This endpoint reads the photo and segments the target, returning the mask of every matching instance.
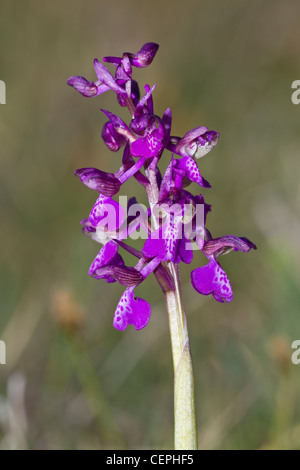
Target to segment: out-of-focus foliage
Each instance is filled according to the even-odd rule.
[[[300,9],[298,0],[208,1],[105,1],[51,0],[0,1],[0,77],[7,85],[6,105],[0,105],[1,290],[0,339],[7,343],[7,365],[0,365],[0,448],[64,449],[93,448],[171,448],[173,438],[172,367],[167,319],[162,295],[152,278],[139,289],[154,307],[150,323],[144,331],[119,333],[112,328],[112,317],[123,288],[90,278],[86,272],[99,247],[80,233],[79,220],[87,215],[96,196],[72,176],[77,167],[94,166],[110,172],[118,169],[120,154],[111,154],[100,139],[104,117],[98,108],[112,108],[113,94],[86,100],[65,84],[69,76],[79,74],[94,79],[92,59],[127,51],[136,52],[147,40],[160,43],[160,49],[150,68],[136,71],[141,83],[158,84],[155,93],[156,113],[161,114],[168,105],[173,111],[173,135],[184,135],[189,129],[203,124],[222,133],[218,146],[199,163],[203,175],[213,186],[203,194],[214,207],[207,224],[215,237],[228,233],[250,237],[257,245],[259,250],[248,255],[234,254],[221,259],[234,287],[234,302],[224,305],[198,295],[189,285],[190,266],[181,271],[195,372],[200,447],[228,449],[279,448],[300,448],[300,367],[291,363],[291,341],[300,338],[300,238],[299,133],[300,107],[291,103],[291,83],[300,77]],[[131,181],[125,189],[143,200],[143,192],[130,187]],[[196,251],[193,268],[206,260]]]

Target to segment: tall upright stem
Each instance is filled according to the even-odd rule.
[[[174,420],[175,428],[174,432],[175,450],[190,450],[197,449],[197,432],[195,412],[194,383],[192,361],[190,349],[186,318],[182,302],[179,271],[177,266],[169,262],[168,267],[174,281],[174,290],[169,290],[165,291],[165,298],[169,321],[174,371]]]
[[[193,450],[197,449],[197,435],[195,411],[194,385],[193,370],[186,319],[185,313],[182,302],[180,278],[178,266],[171,262],[163,263],[166,270],[168,270],[172,278],[173,286],[167,288],[162,276],[160,280],[160,275],[157,271],[156,276],[164,292],[169,321],[174,371],[174,445],[176,450]],[[147,193],[152,213],[153,208],[158,201],[158,195],[159,193],[155,171],[155,165],[146,168],[146,174],[150,183],[147,189]],[[157,229],[157,222],[154,216],[154,228]]]

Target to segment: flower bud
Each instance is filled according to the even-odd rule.
[[[159,45],[155,43],[150,42],[143,45],[141,49],[136,55],[131,58],[131,62],[135,67],[142,68],[147,66],[150,65],[156,54],[159,47]]]
[[[121,184],[119,180],[111,173],[107,173],[102,171],[95,168],[82,168],[75,171],[74,175],[80,178],[83,184],[90,188],[98,191],[105,196],[110,197],[114,196],[120,190]]]

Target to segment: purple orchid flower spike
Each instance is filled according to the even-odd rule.
[[[172,112],[168,107],[161,117],[154,113],[153,93],[156,86],[144,85],[145,94],[140,98],[140,87],[133,77],[134,68],[144,68],[151,64],[158,50],[158,44],[151,42],[144,44],[137,54],[126,52],[120,57],[107,56],[102,60],[115,70],[113,74],[98,59],[94,59],[94,67],[97,77],[95,83],[80,76],[72,76],[67,82],[85,97],[97,96],[109,90],[115,93],[120,106],[127,108],[130,115],[128,121],[107,110],[101,109],[108,121],[104,123],[101,136],[106,146],[111,152],[117,152],[124,147],[119,168],[113,174],[89,166],[74,171],[85,186],[98,192],[98,197],[88,217],[81,220],[82,232],[93,240],[103,245],[88,270],[91,277],[111,283],[117,282],[125,288],[115,310],[113,325],[119,332],[131,325],[138,331],[147,326],[151,316],[151,305],[147,300],[136,296],[135,291],[151,274],[155,276],[164,294],[169,320],[175,376],[174,384],[175,422],[175,449],[197,449],[197,432],[195,424],[193,378],[186,318],[182,303],[179,266],[192,262],[194,250],[201,250],[208,260],[207,264],[191,271],[191,281],[195,290],[203,295],[211,295],[219,302],[231,302],[233,295],[231,284],[219,261],[219,257],[231,251],[248,252],[256,247],[248,238],[229,235],[213,239],[206,225],[206,218],[211,206],[205,202],[202,194],[195,194],[185,189],[193,183],[206,189],[211,186],[202,175],[196,161],[211,151],[218,143],[219,133],[204,126],[196,127],[181,137],[172,136]],[[135,197],[131,197],[127,203],[127,211],[113,196],[130,185],[121,186],[132,177],[146,191],[148,206],[140,205]],[[130,241],[140,237],[145,240],[141,250]],[[127,265],[127,257],[134,257],[135,261],[131,266]],[[120,253],[122,249],[126,252],[126,265]],[[160,166],[167,169],[162,173]]]
[[[215,239],[210,239],[205,243],[202,251],[209,258],[209,263],[192,271],[191,276],[192,285],[196,291],[203,295],[207,295],[212,294],[215,299],[220,302],[231,302],[233,295],[231,284],[224,270],[221,266],[218,260],[219,255],[227,253],[232,250],[237,251],[248,252],[252,249],[256,249],[256,245],[246,238],[245,237],[241,238],[229,235]]]
[[[146,325],[151,317],[147,301],[134,297],[134,290],[151,272],[163,274],[159,279],[167,278],[164,263],[188,264],[192,261],[194,249],[198,247],[208,258],[208,264],[192,271],[192,283],[195,289],[204,295],[212,294],[218,301],[231,301],[232,290],[226,274],[218,260],[219,256],[233,250],[248,251],[256,246],[246,238],[229,236],[213,239],[206,227],[206,215],[211,210],[201,194],[196,196],[184,189],[193,182],[204,188],[210,188],[210,184],[202,175],[195,160],[209,153],[218,142],[219,133],[204,126],[194,128],[186,133],[182,138],[171,136],[172,122],[172,112],[168,107],[161,118],[154,114],[153,93],[156,86],[145,85],[145,94],[140,99],[139,86],[132,76],[134,67],[143,68],[150,65],[158,49],[158,44],[146,42],[136,54],[126,52],[120,57],[107,56],[102,60],[115,66],[115,76],[97,59],[93,60],[97,81],[91,82],[80,76],[71,77],[67,82],[86,97],[96,96],[110,89],[116,93],[120,105],[128,107],[131,116],[129,124],[112,112],[101,109],[109,121],[102,126],[102,138],[108,149],[115,152],[124,147],[121,167],[113,174],[94,168],[83,168],[76,170],[75,174],[88,187],[97,191],[99,196],[88,217],[82,220],[82,232],[104,245],[90,267],[90,276],[110,282],[118,282],[127,287],[115,314],[114,325],[123,330],[130,323],[138,329]],[[112,198],[132,176],[146,189],[150,207],[142,210],[143,216],[126,216],[125,209]],[[140,229],[144,230],[147,238],[141,251],[127,244],[125,240]],[[118,252],[119,246],[140,259],[136,267],[127,267]],[[165,172],[161,175],[158,164],[165,149],[173,152]],[[137,201],[132,200],[128,206],[129,211]],[[169,280],[166,285],[175,285]],[[129,307],[123,310],[127,301]]]

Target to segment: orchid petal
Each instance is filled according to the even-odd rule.
[[[102,227],[107,226],[108,231],[114,231],[118,229],[123,222],[125,218],[125,211],[123,207],[117,202],[111,198],[100,194],[89,216],[89,221],[93,227],[97,228]]]
[[[124,331],[129,324],[134,325],[135,329],[139,330],[145,327],[148,323],[150,319],[151,313],[151,308],[150,304],[146,301],[138,297],[134,297],[133,288],[127,288],[121,297],[116,309],[113,322],[114,327],[119,330]]]
[[[252,249],[256,249],[256,245],[249,240],[245,237],[238,237],[230,235],[225,236],[209,240],[205,244],[203,248],[203,253],[207,256],[214,254],[218,256],[218,255],[227,253],[233,250],[236,251],[248,252]]]
[[[113,174],[104,172],[95,168],[82,168],[75,171],[74,175],[80,178],[81,182],[91,189],[99,191],[103,195],[110,197],[116,194],[120,190],[121,184],[119,180]]]
[[[92,97],[97,96],[102,93],[109,90],[109,89],[110,88],[105,85],[101,86],[98,86],[93,82],[87,80],[83,77],[79,76],[73,76],[68,79],[67,84],[75,89],[84,96],[87,97]]]
[[[191,279],[194,289],[198,292],[203,295],[207,295],[212,294],[215,299],[220,302],[231,302],[233,296],[232,289],[230,282],[225,272],[221,266],[212,258],[207,265],[197,268],[191,272]]]
[[[189,178],[190,180],[191,181],[196,183],[203,187],[210,187],[210,184],[202,177],[198,167],[197,164],[193,158],[189,157],[184,157],[181,159],[175,159],[174,162],[174,171],[182,170],[185,172],[185,176]]]
[[[104,84],[111,89],[119,96],[126,99],[127,98],[127,94],[125,90],[119,86],[114,78],[109,71],[104,65],[100,63],[98,59],[94,59],[94,65],[95,71],[99,80]]]
[[[159,45],[155,43],[150,42],[145,44],[144,44],[140,50],[135,56],[131,58],[131,62],[135,67],[142,68],[147,66],[150,65],[154,58],[156,54],[159,47]]]

